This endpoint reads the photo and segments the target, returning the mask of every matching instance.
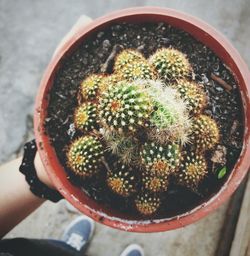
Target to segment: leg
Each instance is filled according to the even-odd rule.
[[[63,235],[62,240],[36,239],[17,238],[15,239],[5,239],[0,242],[0,253],[3,252],[10,253],[16,256],[35,256],[33,255],[40,256],[53,256],[58,255],[63,256],[84,255],[84,253],[87,248],[88,243],[91,238],[93,234],[94,228],[94,222],[89,218],[85,216],[79,216],[67,227]]]

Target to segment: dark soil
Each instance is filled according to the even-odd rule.
[[[65,150],[70,141],[80,135],[74,129],[72,116],[74,109],[77,105],[77,93],[80,82],[91,73],[98,73],[105,68],[107,72],[112,72],[112,61],[109,57],[112,51],[127,48],[138,49],[147,57],[161,47],[167,47],[171,46],[185,53],[193,67],[196,81],[204,84],[209,100],[205,113],[213,117],[217,122],[220,128],[221,136],[220,144],[226,148],[226,160],[227,174],[221,179],[217,179],[218,171],[226,164],[222,162],[216,164],[211,161],[212,153],[207,154],[210,172],[201,185],[197,194],[182,187],[172,184],[162,198],[163,202],[160,212],[153,218],[171,217],[188,211],[214,195],[226,181],[241,151],[242,146],[243,130],[242,105],[236,81],[232,74],[218,57],[208,48],[187,33],[163,23],[157,24],[150,23],[137,25],[133,24],[117,24],[105,30],[92,35],[80,45],[78,49],[65,59],[57,73],[54,84],[50,92],[48,114],[45,125],[60,162],[65,168],[71,182],[82,187],[87,194],[91,197],[107,206],[129,214],[133,218],[138,217],[133,208],[131,199],[124,199],[111,193],[100,179],[92,179],[85,181],[77,179],[66,166]],[[212,73],[219,77],[232,87],[230,92],[210,78]],[[105,175],[104,171],[99,175]]]

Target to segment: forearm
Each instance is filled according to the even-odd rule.
[[[18,170],[22,160],[23,159],[19,158],[0,167],[0,206],[0,237],[2,237],[43,203],[45,200],[37,197],[31,192],[23,174]],[[36,156],[35,164],[39,178],[44,181],[42,182],[48,183],[46,179],[46,175],[40,174],[44,171],[40,159]]]

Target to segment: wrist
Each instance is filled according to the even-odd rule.
[[[34,160],[34,164],[38,178],[38,179],[50,188],[52,189],[56,189],[54,185],[50,179],[45,169],[38,152],[37,152]]]

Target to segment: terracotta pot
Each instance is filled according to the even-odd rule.
[[[250,76],[248,68],[234,47],[218,32],[213,28],[198,19],[174,10],[154,7],[143,7],[139,8],[128,9],[115,12],[95,20],[91,23],[84,27],[67,41],[48,65],[40,85],[39,92],[36,101],[34,123],[35,135],[39,152],[47,172],[50,177],[59,191],[68,201],[82,212],[97,221],[109,226],[123,230],[138,232],[153,232],[164,231],[179,228],[192,223],[200,219],[208,214],[222,204],[225,200],[229,198],[239,185],[248,171],[250,163],[250,97]],[[218,55],[231,70],[234,74],[239,84],[243,105],[245,129],[244,136],[243,148],[239,158],[226,182],[219,192],[210,199],[190,211],[175,217],[153,221],[131,220],[131,218],[113,210],[105,208],[86,196],[80,189],[72,185],[66,178],[66,174],[57,157],[54,149],[50,144],[49,139],[44,130],[44,121],[47,115],[48,97],[49,92],[54,80],[55,74],[60,66],[62,58],[68,55],[88,36],[114,23],[123,21],[136,23],[145,22],[163,22],[186,31],[210,48]]]

